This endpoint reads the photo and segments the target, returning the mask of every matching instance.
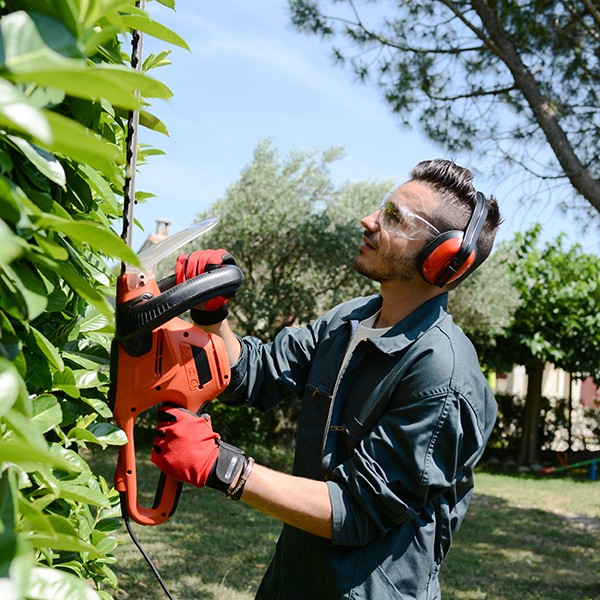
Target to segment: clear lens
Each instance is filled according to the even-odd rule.
[[[440,232],[425,219],[411,212],[400,204],[394,192],[388,192],[384,198],[379,210],[379,215],[378,219],[381,226],[387,231],[396,235],[411,239],[431,239],[440,233]]]

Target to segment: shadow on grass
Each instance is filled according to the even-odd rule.
[[[600,600],[600,519],[589,519],[580,521],[542,510],[516,507],[493,495],[475,494],[463,526],[457,534],[451,552],[441,568],[442,600]],[[136,535],[155,563],[176,600],[248,600],[252,599],[274,551],[281,524],[241,502],[232,503],[214,490],[184,486],[178,509],[170,520],[158,527],[144,527],[133,524]],[[109,590],[116,598],[136,600],[163,600],[166,596],[123,527],[117,535],[124,544],[114,551],[118,561],[113,567],[119,581],[120,592]],[[138,453],[138,480],[141,504],[151,505],[159,471],[149,462],[150,448],[141,448]],[[90,461],[95,471],[112,482],[117,453],[108,448]]]
[[[145,527],[132,523],[134,533],[155,564],[173,596],[178,600],[246,600],[252,598],[273,555],[281,524],[241,502],[233,503],[222,494],[210,489],[199,490],[186,484],[183,488],[177,511],[166,523],[155,527]],[[115,535],[124,543],[114,551],[117,561],[112,567],[119,581],[119,591],[106,589],[118,599],[163,600],[166,596],[123,526]],[[138,471],[139,502],[144,506],[151,506],[159,472],[149,461],[150,449],[139,449],[136,467]],[[95,471],[104,476],[111,484],[117,454],[108,448],[90,461]]]
[[[506,500],[492,496],[474,495],[469,511],[441,571],[442,592],[444,599],[479,600],[598,600],[600,596],[599,570],[600,566],[600,521],[593,519],[578,520],[537,509],[520,508],[509,505]]]

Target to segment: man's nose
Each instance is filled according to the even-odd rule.
[[[373,231],[377,231],[379,228],[378,215],[379,217],[379,209],[373,213],[361,219],[361,225],[367,229]]]

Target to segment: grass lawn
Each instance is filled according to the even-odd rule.
[[[477,473],[475,492],[468,515],[455,538],[452,549],[442,568],[441,577],[443,600],[600,600],[600,482],[582,481],[552,476],[538,477],[512,476],[481,471]],[[176,600],[248,600],[252,598],[271,558],[281,525],[241,502],[234,504],[215,491],[184,486],[177,513],[166,523],[157,527],[143,527],[133,524],[136,535],[155,563]],[[123,527],[117,535],[123,544],[114,551],[118,561],[114,567],[121,589],[114,594],[118,599],[162,600],[166,597]],[[140,450],[137,466],[142,505],[151,505],[158,471],[149,461],[150,450]],[[95,470],[111,481],[117,454],[108,448],[92,460]]]

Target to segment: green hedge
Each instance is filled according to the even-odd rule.
[[[109,301],[116,283],[106,262],[114,259],[136,262],[135,256],[114,231],[122,212],[121,200],[125,162],[124,145],[128,110],[137,107],[136,90],[142,91],[142,125],[166,133],[163,124],[147,110],[147,98],[167,98],[172,94],[161,82],[130,69],[127,53],[131,27],[185,48],[185,42],[128,0],[0,0],[0,346],[0,590],[11,599],[107,599],[117,582],[110,567],[117,541],[111,534],[119,527],[118,497],[110,484],[92,472],[85,458],[92,450],[125,443],[124,433],[110,422],[111,412],[106,402],[113,310]],[[146,58],[143,71],[169,63],[166,51]],[[141,147],[139,163],[158,150]],[[174,9],[171,0],[159,1]]]

